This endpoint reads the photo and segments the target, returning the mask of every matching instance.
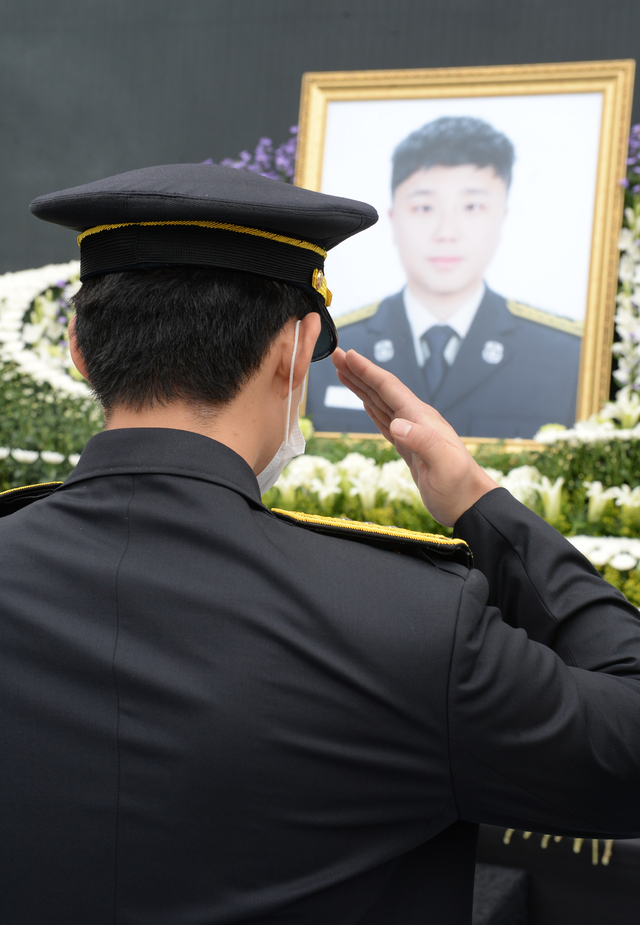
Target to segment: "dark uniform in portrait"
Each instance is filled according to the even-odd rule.
[[[453,539],[270,510],[261,501],[262,470],[221,439],[185,427],[140,425],[110,416],[107,429],[90,440],[67,482],[10,490],[0,495],[0,773],[3,807],[0,817],[0,922],[10,925],[227,925],[470,925],[478,823],[598,837],[640,836],[640,623],[637,612],[564,538],[499,487],[488,491],[458,517]],[[170,302],[171,292],[189,282],[189,313],[199,311],[196,287],[242,285],[217,270],[254,258],[288,276],[296,313],[325,306],[300,302],[296,286],[322,288],[316,241],[331,232],[345,236],[375,218],[369,207],[202,165],[179,165],[129,174],[42,198],[36,205],[50,220],[80,229],[82,272],[94,271],[76,297],[77,325],[70,337],[78,366],[98,369],[103,335],[112,352],[131,334],[136,350],[135,374],[117,362],[111,374],[135,386],[151,367],[159,385],[177,347],[171,331],[189,332]],[[270,343],[257,377],[279,377],[294,314]],[[233,425],[251,438],[263,424],[231,399]],[[309,365],[320,323],[306,315],[297,321]],[[224,361],[214,342],[203,337],[199,362]],[[167,260],[205,263],[206,272],[163,267]],[[114,316],[113,303],[135,286],[139,297]],[[260,300],[241,303],[248,331]],[[143,303],[153,319],[148,342],[140,328]],[[264,390],[273,405],[286,397]],[[288,396],[293,394],[294,345]],[[205,311],[223,312],[221,299]]]
[[[444,373],[436,391],[431,391],[426,373],[428,361],[423,368],[418,365],[411,332],[400,293],[336,319],[340,347],[345,350],[352,348],[396,375],[417,395],[438,410],[459,434],[472,437],[531,438],[541,426],[550,423],[572,426],[575,420],[581,342],[580,323],[512,301],[487,289],[469,330],[452,365],[442,364]],[[373,432],[375,427],[363,408],[354,408],[351,394],[339,384],[332,363],[324,362],[311,366],[306,411],[318,431],[341,432]],[[343,399],[349,407],[335,407]]]

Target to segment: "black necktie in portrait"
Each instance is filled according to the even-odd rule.
[[[421,336],[421,341],[427,345],[430,354],[423,368],[425,379],[431,395],[435,395],[441,385],[448,367],[444,354],[445,349],[452,337],[457,334],[449,325],[434,325]]]

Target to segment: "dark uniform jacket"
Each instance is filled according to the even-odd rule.
[[[0,779],[2,783],[0,922],[12,925],[212,925],[220,923],[299,923],[303,925],[469,925],[477,823],[598,836],[640,836],[640,633],[637,613],[563,538],[499,488],[486,496],[457,522],[458,533],[469,541],[484,575],[424,544],[410,555],[315,532],[276,516],[262,505],[255,476],[232,450],[200,434],[164,429],[124,429],[104,432],[91,439],[75,471],[59,490],[0,519]],[[10,509],[15,495],[9,491],[0,502]]]
[[[414,344],[401,293],[339,319],[339,346],[346,350],[352,348],[396,375],[419,397],[435,407],[461,435],[504,438],[532,438],[542,425],[556,422],[570,427],[576,419],[576,400],[581,342],[576,332],[580,324],[505,299],[488,288],[455,360],[435,395],[431,394],[422,370],[416,362]],[[306,412],[310,415],[316,430],[335,432],[370,432],[376,429],[365,411],[324,406],[327,387],[339,385],[331,360],[311,364]]]

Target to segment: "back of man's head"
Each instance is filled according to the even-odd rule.
[[[332,296],[323,271],[327,250],[376,222],[378,213],[368,204],[306,190],[239,170],[212,165],[178,164],[139,169],[36,198],[30,209],[39,218],[79,232],[81,289],[74,299],[76,312],[74,349],[78,350],[94,391],[107,413],[118,405],[137,411],[178,400],[207,406],[228,404],[257,372],[276,337],[290,319],[301,319],[311,311],[320,315],[320,329],[310,359],[319,360],[329,355],[337,344],[336,327],[328,311]]]
[[[218,407],[228,404],[260,367],[273,341],[290,318],[301,318],[315,309],[310,297],[297,287],[250,273],[225,269],[178,266],[107,274],[87,279],[72,301],[76,310],[75,334],[77,345],[88,370],[92,390],[107,414],[117,406],[138,411],[179,400],[201,407]]]
[[[436,166],[452,167],[470,164],[482,168],[490,166],[509,188],[515,154],[513,144],[506,136],[481,119],[470,117],[442,117],[423,126],[412,133],[397,146],[392,156],[392,195],[397,187],[417,171],[422,169],[427,170]]]

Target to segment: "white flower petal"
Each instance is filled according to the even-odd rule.
[[[628,552],[619,552],[610,559],[608,564],[612,567],[620,571],[628,571],[636,567],[637,563],[637,558]]]
[[[30,451],[18,448],[11,450],[11,455],[17,462],[25,464],[30,464],[34,462],[38,459],[39,455],[38,451]]]
[[[41,451],[40,454],[41,459],[46,463],[51,464],[58,464],[64,462],[65,458],[64,455],[54,451]]]

